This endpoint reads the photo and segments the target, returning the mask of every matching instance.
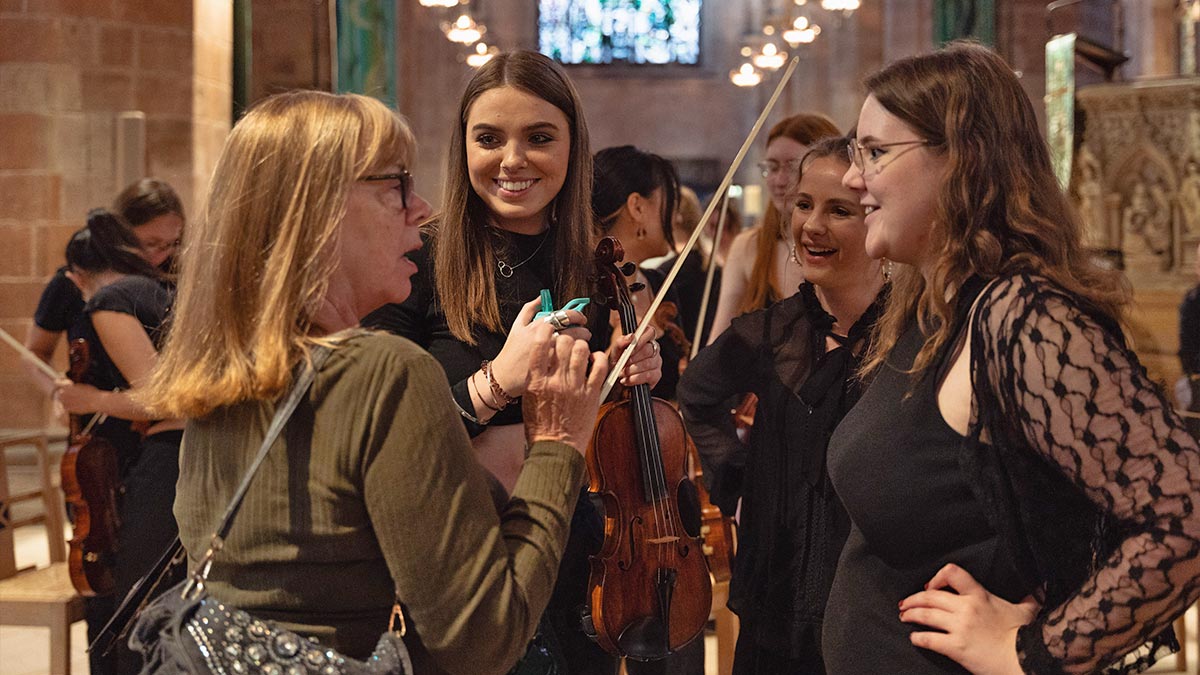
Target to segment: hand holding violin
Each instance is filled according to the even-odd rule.
[[[55,383],[54,399],[70,414],[86,414],[98,411],[102,406],[101,399],[108,393],[88,384],[74,382],[63,378]]]
[[[529,383],[524,395],[523,410],[526,438],[529,443],[548,440],[567,443],[583,454],[587,448],[599,407],[599,392],[608,373],[608,357],[601,353],[590,354],[586,341],[569,336],[564,332],[556,333],[550,325],[543,323],[532,328],[530,338]],[[590,374],[588,370],[589,357],[593,358]]]

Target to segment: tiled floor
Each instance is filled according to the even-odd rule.
[[[49,636],[48,629],[0,626],[0,675],[46,675],[49,671]],[[49,558],[44,529],[39,526],[17,528],[15,535],[17,566],[40,566],[48,564]],[[1156,673],[1185,672],[1191,674],[1200,673],[1200,656],[1197,652],[1197,614],[1194,608],[1187,614],[1187,671],[1175,671],[1173,658],[1150,671]],[[87,674],[86,635],[84,624],[79,621],[72,628],[71,663],[72,673],[78,675]],[[36,486],[36,472],[32,466],[10,464],[8,468],[10,487],[14,492]],[[716,675],[716,637],[710,633],[706,638],[706,675]],[[27,508],[31,505],[19,505]]]

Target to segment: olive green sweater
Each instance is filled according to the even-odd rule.
[[[511,498],[497,514],[485,472],[476,462],[441,367],[431,356],[406,339],[382,334],[364,334],[350,339],[332,353],[258,473],[211,572],[209,590],[219,599],[318,639],[350,656],[366,657],[385,628],[397,591],[417,640],[408,640],[418,672],[503,673],[521,656],[550,595],[584,472],[583,458],[568,445],[550,442],[535,443]],[[193,567],[204,553],[213,530],[263,438],[274,412],[274,404],[250,402],[224,408],[188,424],[181,451],[175,515]]]

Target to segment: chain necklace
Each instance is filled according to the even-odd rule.
[[[542,238],[538,245],[530,255],[520,262],[514,265],[509,264],[497,256],[497,265],[499,273],[503,278],[510,278],[515,270],[529,262],[540,250],[548,237],[549,228],[543,234]]]

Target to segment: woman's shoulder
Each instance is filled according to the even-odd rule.
[[[131,313],[135,310],[151,306],[163,308],[170,304],[172,293],[169,287],[161,280],[139,275],[127,275],[98,290],[86,304],[85,310],[89,312],[107,310]]]

